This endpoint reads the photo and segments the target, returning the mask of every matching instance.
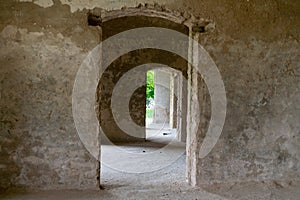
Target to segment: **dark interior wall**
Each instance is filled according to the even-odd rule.
[[[186,74],[187,68],[187,64],[183,59],[176,55],[165,51],[152,49],[140,49],[123,55],[108,66],[103,75],[100,81],[99,89],[100,99],[100,123],[103,131],[110,140],[114,142],[118,142],[135,141],[145,139],[145,128],[139,137],[134,137],[119,128],[114,119],[111,108],[111,97],[113,89],[121,77],[130,70],[140,65],[150,63],[159,63],[176,68],[182,71]],[[144,27],[159,27],[172,29],[188,35],[188,28],[183,25],[172,22],[168,20],[151,17],[137,16],[135,17],[126,17],[118,18],[105,22],[101,25],[102,29],[102,36],[104,40],[114,35],[130,29]],[[129,106],[130,114],[134,122],[139,125],[145,127],[146,94],[144,86],[135,91],[130,100],[129,105],[122,105],[125,106]],[[138,76],[146,78],[147,69]],[[105,49],[102,51],[110,51],[110,49]],[[130,38],[126,41],[130,43]],[[133,38],[132,42],[136,42]],[[123,102],[121,98],[119,102]]]

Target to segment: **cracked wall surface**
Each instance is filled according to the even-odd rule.
[[[200,174],[200,181],[205,182],[210,179],[221,181],[226,181],[268,179],[288,179],[299,178],[299,160],[300,152],[299,141],[300,137],[299,132],[299,123],[300,118],[298,101],[300,96],[299,55],[299,44],[297,40],[293,39],[283,39],[269,42],[251,39],[245,42],[224,38],[215,42],[212,41],[213,36],[209,36],[212,38],[205,41],[201,41],[215,59],[223,77],[227,95],[227,116],[224,128],[220,139],[212,152],[205,159],[201,161]],[[216,42],[220,45],[218,49]],[[232,62],[237,59],[239,62]]]
[[[77,70],[87,53],[99,43],[99,34],[97,28],[87,26],[87,10],[97,7],[109,10],[135,6],[145,1],[83,1],[79,0],[67,1],[62,0],[44,1],[17,1],[10,0],[0,3],[0,36],[1,88],[0,111],[1,115],[0,150],[0,192],[14,186],[41,189],[72,189],[97,188],[98,163],[84,148],[77,135],[72,116],[71,103],[72,88]],[[195,16],[214,20],[216,27],[213,32],[201,35],[199,42],[210,54],[219,68],[224,81],[228,102],[226,122],[221,137],[212,152],[198,164],[197,171],[199,182],[208,182],[241,181],[263,179],[299,179],[300,159],[300,110],[299,106],[300,72],[300,44],[300,3],[296,1],[271,0],[263,1],[255,0],[243,1],[218,0],[206,1],[198,0],[172,1],[163,0],[159,2],[170,10],[179,13],[188,18]]]

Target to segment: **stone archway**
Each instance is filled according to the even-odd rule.
[[[178,27],[182,28],[181,32],[188,35],[192,40],[198,38],[201,33],[212,30],[213,24],[209,21],[201,19],[194,19],[191,17],[185,17],[179,13],[173,13],[158,6],[148,7],[126,8],[120,10],[106,11],[99,9],[95,9],[89,13],[88,19],[90,25],[97,26],[99,27],[101,41],[111,36],[123,31],[138,27],[144,27],[145,25],[149,26],[149,20],[153,22],[150,26],[156,26],[168,28],[178,31]],[[190,65],[192,63],[187,63],[186,74],[188,82],[187,113],[186,120],[187,124],[186,128],[187,140],[186,151],[187,149],[187,167],[186,169],[188,184],[195,185],[199,184],[197,178],[200,173],[198,167],[200,162],[199,151],[203,136],[201,135],[207,127],[207,119],[200,116],[210,112],[208,107],[209,103],[209,96],[204,82],[197,72],[193,71]],[[191,42],[186,52],[190,58],[195,57],[194,53],[196,46]],[[202,100],[200,107],[203,112],[201,115],[196,111],[194,103],[200,99]],[[103,111],[101,107],[97,107],[96,111],[102,127],[101,121],[105,120],[102,115]],[[201,118],[200,129],[193,118],[195,117]],[[102,100],[99,89],[97,93],[98,104]],[[163,23],[168,23],[172,26],[164,26]],[[124,21],[128,21],[125,25],[121,25]],[[139,52],[136,54],[142,54],[146,52]],[[194,91],[198,95],[196,99]],[[108,127],[112,125],[108,123]]]

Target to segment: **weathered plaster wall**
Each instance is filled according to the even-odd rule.
[[[65,1],[19,1],[9,0],[0,2],[1,88],[1,108],[0,189],[4,190],[15,185],[41,189],[66,188],[97,188],[97,161],[92,158],[82,145],[77,135],[72,118],[71,105],[71,92],[77,70],[89,50],[96,46],[99,41],[97,29],[86,25],[86,10],[97,6],[106,9],[134,6],[143,1],[85,1],[81,0]],[[178,10],[188,17],[190,13],[196,16],[212,19],[216,25],[216,30],[208,35],[202,35],[200,42],[213,57],[223,76],[228,99],[228,110],[226,123],[220,139],[213,151],[208,157],[201,161],[198,178],[203,181],[237,181],[261,178],[299,178],[300,161],[299,148],[300,133],[299,120],[299,77],[300,1],[269,0],[265,1],[255,0],[225,0],[201,1],[197,0],[171,1],[159,1],[171,10]]]
[[[86,13],[71,14],[68,6],[58,5],[45,9],[31,3],[17,3],[13,1],[0,2],[1,10],[1,32],[0,39],[1,49],[0,53],[1,71],[1,103],[0,166],[0,191],[15,185],[39,189],[72,188],[97,188],[97,162],[85,149],[80,141],[73,123],[71,97],[75,76],[82,61],[87,54],[99,41],[97,31],[86,24]]]
[[[240,1],[236,2],[224,1],[214,1],[210,3],[205,3],[201,1],[187,1],[183,4],[189,6],[193,14],[202,9],[201,16],[210,17],[216,22],[216,29],[215,33],[200,35],[199,41],[213,58],[219,69],[224,81],[228,102],[226,122],[221,136],[213,151],[204,159],[198,161],[198,184],[214,181],[239,181],[263,179],[299,179],[300,139],[299,125],[300,117],[299,104],[300,94],[299,37],[300,4],[293,1]],[[207,116],[203,118],[209,120]]]
[[[298,102],[300,97],[299,54],[300,50],[298,41],[294,38],[285,38],[273,41],[266,41],[254,39],[250,39],[246,41],[236,40],[223,35],[217,36],[212,35],[204,39],[199,40],[211,54],[214,58],[222,74],[227,94],[227,116],[224,128],[221,137],[219,141],[209,156],[202,160],[199,165],[200,173],[200,182],[219,181],[234,181],[264,179],[288,179],[299,178],[299,167],[300,149],[299,144],[300,136],[299,127],[300,114]]]
[[[115,97],[118,104],[117,107],[120,108],[128,107],[130,119],[127,118],[125,114],[118,109],[115,117],[113,114],[112,105],[112,96],[114,89],[117,85],[121,77],[125,75],[129,70],[141,64],[143,59],[143,56],[137,52],[132,52],[122,56],[112,63],[104,72],[100,80],[100,85],[98,89],[99,94],[100,124],[103,131],[106,137],[102,137],[101,143],[107,143],[106,138],[113,142],[123,142],[144,141],[146,137],[146,132],[145,128],[142,128],[137,131],[131,132],[129,133],[121,127],[119,127],[118,123],[115,118],[116,117],[122,120],[133,120],[134,124],[135,123],[141,127],[145,127],[146,93],[146,87],[142,86],[135,91],[131,94],[126,94],[130,100],[127,105],[124,101],[125,97],[126,96],[122,95]],[[131,81],[144,80],[144,85],[146,78],[146,71],[142,71],[133,76]],[[126,89],[126,84],[121,85],[123,91],[127,90]]]

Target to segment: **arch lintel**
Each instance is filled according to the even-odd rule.
[[[174,11],[167,9],[163,6],[156,4],[148,4],[144,5],[140,5],[136,7],[124,7],[120,9],[116,10],[105,10],[101,8],[96,8],[89,10],[88,15],[88,21],[89,25],[94,26],[101,26],[103,22],[106,22],[118,18],[136,16],[155,17],[169,20],[175,23],[182,24],[194,32],[204,33],[205,32],[209,32],[215,29],[215,25],[213,21],[207,19],[195,17],[193,15],[179,12],[180,11]]]

